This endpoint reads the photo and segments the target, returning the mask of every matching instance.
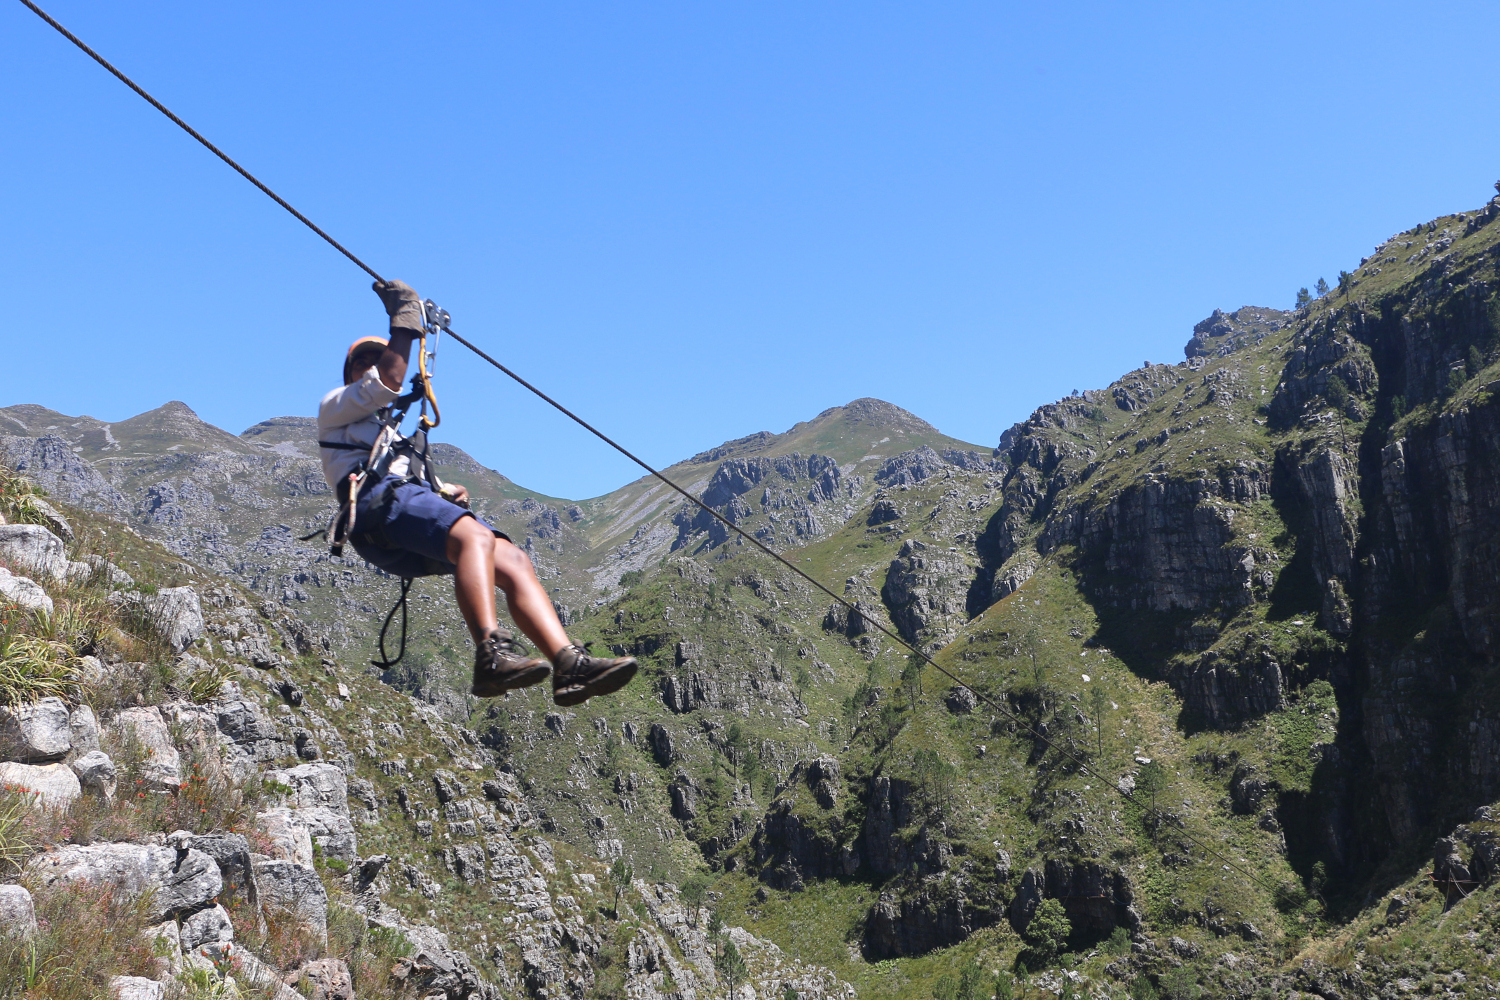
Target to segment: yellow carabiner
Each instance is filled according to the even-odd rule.
[[[431,419],[427,416],[424,410],[419,421],[420,428],[425,431],[433,429],[439,426],[441,419],[440,413],[430,377],[427,370],[426,336],[425,332],[418,344],[419,359],[419,369],[422,379],[424,398],[424,402],[431,405],[433,413]]]

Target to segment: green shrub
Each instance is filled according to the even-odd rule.
[[[1160,993],[1164,1000],[1198,1000],[1201,994],[1201,990],[1196,972],[1188,965],[1164,973],[1160,978]]]
[[[1023,935],[1028,945],[1026,952],[1026,966],[1033,969],[1043,967],[1054,961],[1063,951],[1072,932],[1071,924],[1063,904],[1055,899],[1044,899],[1038,907]]]
[[[9,704],[31,701],[50,696],[69,698],[76,694],[76,658],[72,650],[62,642],[8,629],[0,632],[0,703]]]

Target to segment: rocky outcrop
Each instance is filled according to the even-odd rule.
[[[0,566],[0,598],[26,609],[41,610],[51,615],[55,609],[54,603],[43,587],[28,577],[15,575],[7,568]]]
[[[1269,482],[1261,469],[1243,465],[1193,479],[1148,473],[1103,504],[1070,510],[1048,521],[1037,540],[1043,554],[1063,544],[1076,544],[1096,597],[1112,607],[1160,612],[1243,606],[1255,599],[1257,588],[1266,588],[1265,566],[1276,561],[1273,553],[1246,542],[1234,532],[1231,504],[1252,504],[1264,496]]]
[[[757,822],[749,844],[760,879],[773,887],[800,890],[808,879],[852,876],[860,869],[861,859],[856,841],[860,830],[850,827],[837,807],[841,790],[839,764],[832,756],[798,762],[763,817]]]
[[[915,788],[904,779],[881,775],[870,780],[865,801],[865,813],[858,842],[860,858],[869,871],[880,877],[909,874],[925,875],[946,871],[951,861],[951,846],[938,828],[924,821],[925,815]],[[919,828],[915,836],[904,836],[905,829],[914,827]]]
[[[946,644],[968,617],[968,596],[978,570],[978,561],[951,546],[946,553],[917,539],[909,538],[903,542],[896,559],[890,564],[881,596],[893,622],[906,640],[935,647]]]
[[[1500,628],[1496,625],[1494,594],[1500,593],[1500,451],[1500,405],[1493,401],[1442,416],[1391,443],[1381,452],[1379,497],[1361,610],[1368,623],[1425,609],[1427,625],[1425,636],[1370,632],[1363,646],[1369,662],[1364,733],[1381,778],[1378,785],[1388,820],[1399,840],[1410,841],[1435,816],[1434,809],[1445,788],[1462,788],[1470,802],[1500,798],[1500,720],[1482,699],[1469,704],[1463,696],[1500,658]]]
[[[991,887],[956,873],[925,879],[916,890],[903,894],[887,891],[882,893],[868,914],[862,944],[867,959],[878,960],[920,954],[963,941],[976,931],[997,923],[1003,914]]]
[[[326,945],[327,933],[328,899],[326,891],[314,868],[291,861],[281,860],[267,860],[254,863],[253,872],[260,903],[268,915],[267,920],[289,920],[316,940]]]
[[[152,706],[143,708],[130,708],[119,712],[109,727],[116,744],[125,747],[130,754],[140,759],[140,778],[147,790],[175,792],[182,785],[181,756],[176,747],[170,731],[159,707]]]
[[[36,933],[38,928],[33,899],[30,892],[21,885],[8,884],[0,886],[0,938],[26,938]]]
[[[284,796],[286,804],[294,818],[306,826],[312,841],[326,856],[352,863],[356,855],[356,835],[349,810],[347,781],[342,770],[335,765],[326,763],[309,763],[285,770],[270,770],[265,773],[267,781],[290,789]]]
[[[1186,357],[1223,356],[1243,347],[1256,345],[1268,335],[1284,327],[1292,319],[1293,313],[1274,309],[1248,306],[1227,314],[1217,309],[1207,318],[1194,326],[1192,338],[1185,347]]]
[[[793,453],[786,456],[731,458],[719,464],[701,495],[702,501],[737,527],[756,515],[763,515],[753,530],[754,536],[766,542],[796,541],[804,543],[826,533],[825,519],[836,525],[852,511],[852,503],[863,483],[847,478],[837,462],[825,455]],[[673,552],[688,545],[699,536],[707,536],[696,550],[712,549],[727,542],[731,534],[721,521],[699,507],[682,508],[672,519],[678,535],[670,544]]]
[[[71,761],[70,766],[78,780],[82,791],[91,793],[106,799],[113,798],[117,788],[117,769],[111,758],[100,750],[92,750]]]
[[[1184,701],[1184,708],[1195,723],[1216,727],[1226,727],[1282,709],[1286,703],[1286,688],[1282,666],[1267,647],[1247,642],[1239,647],[1214,648],[1174,669],[1169,678]]]

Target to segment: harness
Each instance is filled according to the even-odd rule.
[[[418,345],[418,374],[411,377],[411,390],[374,414],[381,427],[373,445],[318,440],[320,448],[368,453],[337,487],[338,508],[328,526],[298,539],[306,542],[322,534],[329,542],[329,554],[340,557],[346,544],[353,540],[380,548],[392,548],[383,531],[385,516],[376,516],[373,528],[356,532],[358,501],[366,485],[384,481],[393,462],[400,456],[408,457],[408,476],[403,480],[386,484],[371,513],[383,515],[393,503],[395,488],[405,483],[420,483],[456,503],[453,488],[441,482],[430,456],[428,432],[440,425],[441,417],[432,383],[432,369],[441,332],[449,327],[450,315],[429,299],[423,303],[423,329]],[[405,576],[401,581],[400,596],[383,623],[377,642],[381,659],[371,662],[387,670],[404,658],[407,626],[407,598],[414,579]],[[398,609],[401,613],[400,649],[395,657],[390,659],[384,647],[386,633]],[[410,437],[401,435],[399,428],[413,402],[420,403],[418,428]],[[433,350],[427,351],[427,334],[433,334]]]

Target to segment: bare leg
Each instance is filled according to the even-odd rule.
[[[494,582],[506,593],[508,609],[514,622],[549,660],[570,644],[552,602],[537,577],[529,557],[509,540],[495,539],[493,552]]]
[[[496,625],[493,564],[496,538],[472,517],[464,516],[454,523],[449,532],[446,545],[446,558],[456,566],[454,577],[457,602],[477,647]]]
[[[510,615],[521,630],[549,660],[570,643],[527,555],[508,540],[498,539],[475,519],[465,516],[451,527],[447,541],[447,558],[456,565],[455,586],[457,602],[477,646],[496,625],[494,586],[505,590]]]

